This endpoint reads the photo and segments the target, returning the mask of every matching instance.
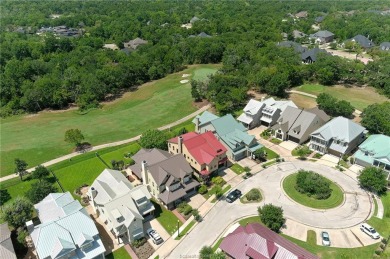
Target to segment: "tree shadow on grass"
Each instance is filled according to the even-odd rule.
[[[0,206],[1,206],[5,203],[11,199],[11,198],[10,194],[9,194],[7,189],[3,189],[5,190],[0,190]]]

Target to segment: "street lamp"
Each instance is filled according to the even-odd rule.
[[[178,238],[180,236],[179,225],[179,220],[177,220],[177,226],[178,234]]]

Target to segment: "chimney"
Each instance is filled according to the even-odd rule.
[[[27,222],[26,221],[26,225],[28,233],[31,235],[32,231],[33,233],[34,228],[34,224],[32,220],[31,220]]]
[[[195,132],[200,133],[199,130],[199,126],[200,122],[199,117],[196,117],[195,120]]]
[[[91,199],[94,199],[95,198],[97,194],[97,190],[93,187],[90,188]]]
[[[265,98],[263,95],[261,98],[261,102],[262,102],[266,99]]]
[[[178,138],[178,153],[181,154],[182,154],[182,148],[183,142],[183,138],[184,137],[180,136]]]
[[[147,185],[148,184],[147,171],[147,163],[144,159],[142,162],[141,168],[142,166],[142,179],[143,185]]]

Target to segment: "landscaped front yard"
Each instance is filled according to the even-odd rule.
[[[244,167],[243,167],[237,163],[234,164],[229,168],[238,175],[239,175],[245,172],[245,171]]]
[[[172,211],[168,210],[164,207],[155,201],[153,199],[152,201],[155,208],[154,215],[157,220],[165,229],[170,235],[174,234],[177,230],[182,224],[182,222],[176,217]]]
[[[122,247],[118,249],[112,253],[111,253],[104,257],[107,259],[130,259],[132,258],[125,249],[126,248]]]

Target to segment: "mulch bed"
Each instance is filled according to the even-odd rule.
[[[154,249],[149,243],[150,242],[145,242],[143,245],[137,248],[131,246],[132,250],[135,252],[139,259],[147,259],[153,254],[155,250]]]

